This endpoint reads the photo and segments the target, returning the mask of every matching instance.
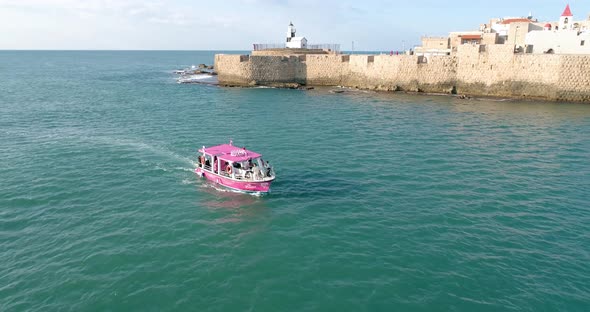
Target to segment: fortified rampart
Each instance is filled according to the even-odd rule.
[[[344,55],[332,54],[326,55],[268,56],[228,55],[218,54],[214,59],[220,85],[252,86],[256,85],[289,86],[296,84],[312,86],[343,86],[366,89],[393,91],[397,90],[446,93],[455,92],[468,95],[537,98],[567,101],[590,101],[590,56],[583,55],[530,54],[514,53],[512,45],[461,45],[451,56],[432,56],[428,58],[412,55]]]

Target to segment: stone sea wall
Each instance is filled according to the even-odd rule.
[[[492,96],[534,98],[565,101],[590,101],[590,56],[584,55],[528,54],[514,53],[512,45],[462,45],[452,56],[434,56],[426,58],[421,56],[407,55],[293,55],[289,56],[273,55],[228,55],[218,54],[215,58],[215,67],[221,85],[246,86],[264,85],[289,87],[298,85],[317,86],[342,86],[373,90],[455,93],[477,96]]]

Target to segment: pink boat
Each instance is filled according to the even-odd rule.
[[[215,183],[234,190],[249,193],[269,193],[271,184],[275,179],[275,174],[271,165],[263,160],[261,154],[248,150],[243,147],[237,147],[231,143],[208,147],[203,146],[198,152],[202,154],[198,158],[198,165],[195,171],[198,175],[207,179]]]

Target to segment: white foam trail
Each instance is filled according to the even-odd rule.
[[[189,172],[194,172],[195,170],[195,168],[179,167],[174,167],[173,169],[175,170]],[[195,166],[196,168],[196,163]]]
[[[103,144],[114,146],[130,147],[139,151],[148,151],[153,154],[158,155],[164,156],[175,159],[181,162],[188,164],[193,167],[196,167],[197,163],[191,159],[187,157],[179,155],[169,150],[164,148],[151,145],[144,142],[139,141],[135,141],[123,138],[101,137],[87,137],[89,140]]]

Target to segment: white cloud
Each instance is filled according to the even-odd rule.
[[[477,12],[472,4],[466,9],[467,1],[463,0],[442,6],[439,0],[415,0],[410,3],[393,3],[383,0],[358,1],[354,0],[219,0],[215,1],[167,0],[0,0],[0,39],[0,49],[35,48],[39,49],[60,48],[101,49],[249,49],[252,43],[282,42],[289,21],[293,21],[297,27],[298,34],[306,36],[312,43],[340,43],[349,49],[351,41],[355,40],[355,47],[366,49],[389,49],[401,48],[401,41],[405,40],[407,46],[418,42],[420,34],[442,34],[453,29],[470,29],[505,11],[510,12],[526,7],[526,13],[538,3],[532,0],[515,1],[499,0],[492,6],[499,8],[497,12]],[[556,15],[560,14],[563,6],[556,4]],[[584,8],[575,8],[580,13]]]

